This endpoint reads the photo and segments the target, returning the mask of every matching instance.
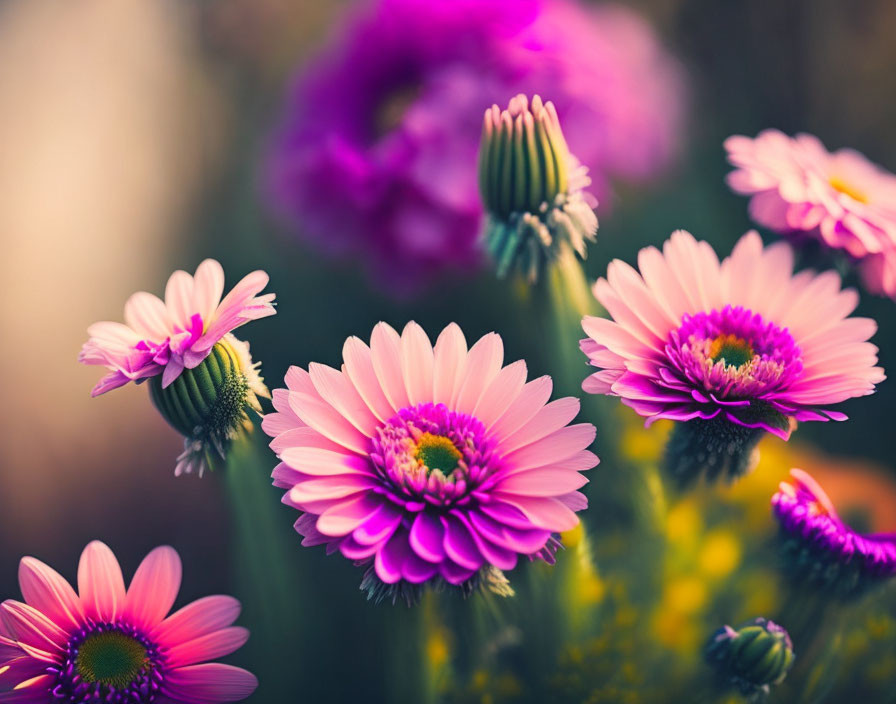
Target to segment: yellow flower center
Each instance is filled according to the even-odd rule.
[[[860,203],[867,204],[869,200],[868,196],[863,192],[858,190],[845,181],[833,175],[829,180],[829,184],[837,191],[850,197]]]
[[[430,472],[438,470],[447,476],[454,471],[462,457],[461,453],[450,439],[446,437],[426,432],[419,438],[414,456],[417,461]]]
[[[721,361],[727,366],[739,367],[750,362],[755,355],[754,351],[749,343],[745,340],[732,334],[718,335],[712,342],[709,349],[709,355],[714,363]]]

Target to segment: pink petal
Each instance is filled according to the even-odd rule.
[[[505,437],[514,432],[533,417],[545,404],[548,400],[552,391],[552,379],[548,376],[542,376],[527,383],[518,397],[493,425],[489,430],[499,437]]]
[[[4,704],[12,704],[16,703],[29,704],[55,704],[58,700],[50,694],[56,680],[53,676],[45,674],[23,682],[27,682],[26,686],[21,686],[11,691],[0,693],[0,701]]]
[[[156,342],[161,342],[171,334],[173,327],[164,303],[156,296],[147,292],[136,292],[126,301],[124,317],[127,324],[146,339]]]
[[[557,496],[577,490],[588,482],[587,478],[577,472],[561,471],[550,468],[516,472],[500,482],[498,486],[499,490],[519,495],[530,496]]]
[[[596,435],[596,428],[590,424],[584,423],[565,427],[538,441],[508,454],[505,458],[508,464],[516,470],[533,469],[561,461],[586,448],[593,442]]]
[[[564,427],[575,418],[580,408],[580,403],[578,399],[571,397],[566,397],[549,403],[539,410],[532,419],[511,435],[499,443],[499,451],[506,455],[520,448],[534,443]]]
[[[410,405],[401,369],[401,342],[398,333],[386,323],[381,322],[376,325],[371,336],[371,351],[373,367],[380,385],[391,406],[396,409],[404,408]]]
[[[135,625],[149,629],[160,623],[172,608],[180,588],[182,573],[181,561],[176,551],[169,546],[161,546],[151,551],[138,566],[127,592],[125,600],[124,615]]]
[[[466,367],[467,347],[464,336],[459,326],[455,323],[451,323],[440,334],[434,349],[433,402],[449,405],[453,403],[460,388],[460,382]]]
[[[62,628],[48,617],[36,609],[24,603],[12,600],[8,600],[0,604],[0,613],[5,629],[20,647],[29,647],[45,653],[56,653],[62,651],[68,639],[69,630]]]
[[[367,437],[372,437],[380,423],[377,417],[372,413],[364,400],[346,375],[326,365],[311,363],[309,367],[309,375],[315,389],[321,398],[342,414],[352,425]]]
[[[249,637],[249,631],[241,627],[230,627],[221,629],[170,648],[166,656],[166,666],[175,668],[210,661],[228,655],[243,646]]]
[[[284,450],[280,454],[281,459],[289,466],[306,474],[318,476],[359,475],[372,475],[368,461],[356,455],[310,447],[292,447]]]
[[[191,704],[203,704],[207,702],[230,702],[243,700],[252,694],[258,686],[257,678],[246,670],[229,665],[218,663],[208,663],[177,668],[167,673],[162,692],[176,700]]]
[[[381,422],[386,422],[395,414],[397,410],[386,397],[381,386],[374,369],[370,350],[366,344],[357,337],[348,338],[343,347],[343,355],[345,372],[376,418]]]
[[[395,534],[376,554],[374,562],[375,571],[379,579],[387,584],[394,584],[401,579],[403,566],[406,560],[412,553],[408,544],[407,534],[402,531]]]
[[[482,567],[485,560],[476,545],[467,526],[454,516],[442,517],[442,522],[445,528],[443,543],[447,555],[453,562],[466,569],[476,570]]]
[[[84,549],[79,563],[77,579],[80,598],[87,616],[99,621],[112,622],[122,613],[125,600],[125,586],[119,563],[110,549],[101,541],[93,541]]]
[[[471,413],[488,386],[501,369],[503,358],[503,343],[499,335],[495,333],[489,333],[481,338],[471,349],[468,355],[464,378],[455,405],[455,410],[466,413]]]
[[[401,367],[409,401],[413,404],[417,404],[431,402],[433,397],[433,377],[434,355],[432,345],[427,335],[419,325],[412,321],[405,326],[401,336]]]
[[[213,259],[206,259],[198,266],[194,278],[192,309],[199,314],[206,326],[210,323],[215,311],[220,303],[225,281],[224,272],[219,262]]]
[[[409,543],[414,552],[422,558],[430,562],[438,563],[445,559],[445,550],[443,545],[444,535],[444,528],[440,520],[424,511],[418,514],[412,525],[409,536]]]
[[[500,492],[496,492],[493,498],[519,509],[531,523],[529,527],[541,528],[555,532],[562,532],[574,528],[579,522],[578,516],[562,502],[554,498],[544,497],[525,497]],[[490,511],[488,515],[493,515]]]
[[[358,456],[350,452],[344,447],[328,439],[312,428],[303,425],[300,427],[296,427],[281,434],[270,443],[271,449],[279,455],[289,449],[312,448],[325,450],[342,455]]]
[[[503,368],[494,378],[480,398],[473,412],[474,416],[484,423],[488,427],[507,411],[510,406],[519,396],[526,382],[527,368],[524,361],[520,360]]]
[[[289,500],[296,505],[301,505],[307,502],[311,502],[338,499],[344,499],[379,485],[380,481],[371,477],[345,475],[335,476],[304,480],[295,485],[289,492]]]
[[[49,566],[32,557],[26,557],[21,560],[18,574],[21,591],[26,603],[43,613],[62,627],[79,626],[84,622],[84,612],[79,598],[68,582]]]
[[[307,425],[338,445],[362,454],[366,453],[369,439],[349,422],[335,409],[317,395],[313,388],[311,393],[307,393],[295,391],[290,391],[290,403],[293,410]]]
[[[240,602],[231,596],[215,595],[202,598],[183,607],[164,620],[153,630],[153,636],[162,646],[173,647],[180,643],[198,638],[231,625],[239,615],[241,608]]]
[[[317,520],[316,527],[322,534],[334,537],[340,537],[349,534],[365,521],[378,509],[382,503],[380,499],[366,494],[359,496],[337,504],[326,510]]]
[[[177,270],[170,277],[167,283],[165,293],[165,302],[171,322],[183,330],[188,329],[191,316],[197,311],[192,310],[193,288],[194,284],[192,276],[183,270]]]

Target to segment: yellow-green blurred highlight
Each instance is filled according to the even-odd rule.
[[[684,494],[666,489],[656,470],[671,424],[659,422],[645,431],[642,420],[626,409],[619,412],[621,457],[627,465],[638,467],[653,495],[650,521],[635,513],[627,526],[587,511],[585,524],[561,536],[566,547],[554,568],[535,564],[509,574],[518,595],[482,620],[484,609],[477,595],[468,609],[449,618],[432,602],[427,605],[427,654],[435,688],[444,701],[490,704],[523,701],[613,702],[657,702],[676,701],[743,702],[740,694],[715,690],[701,652],[708,636],[721,625],[739,623],[760,615],[774,618],[787,628],[787,587],[779,574],[775,537],[778,529],[770,511],[770,498],[793,465],[809,468],[818,457],[811,450],[770,437],[761,443],[759,464],[751,474],[732,485],[703,486]],[[829,632],[803,678],[772,691],[769,702],[841,701],[851,682],[889,692],[888,679],[896,675],[896,620],[880,607],[896,605],[893,594],[879,594],[858,605],[844,620],[830,619]],[[471,642],[456,619],[478,618],[478,637]],[[543,655],[535,664],[522,656],[535,648]],[[593,474],[623,470],[603,464]],[[542,648],[529,635],[549,640],[550,648]],[[459,660],[476,663],[471,668],[456,667]],[[801,643],[794,643],[799,662]]]

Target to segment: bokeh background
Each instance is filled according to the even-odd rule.
[[[170,468],[181,443],[147,401],[146,389],[133,387],[90,400],[98,370],[77,365],[77,353],[91,321],[120,318],[124,299],[136,289],[160,293],[169,272],[212,256],[223,262],[230,284],[255,267],[268,270],[279,302],[279,315],[252,326],[248,339],[270,385],[277,386],[289,364],[336,363],[347,335],[366,335],[379,319],[398,326],[413,318],[433,334],[453,319],[473,338],[494,329],[504,337],[509,359],[526,358],[532,375],[552,372],[551,360],[511,287],[483,268],[398,300],[378,290],[355,262],[326,260],[275,222],[260,199],[259,164],[289,79],[325,40],[348,3],[301,0],[5,0],[0,6],[0,368],[4,370],[0,447],[0,596],[15,597],[18,558],[34,554],[73,579],[79,552],[94,537],[111,544],[129,575],[145,552],[162,542],[175,545],[186,562],[182,599],[244,589],[227,495],[220,476],[174,478]],[[712,0],[641,0],[624,4],[642,13],[687,71],[687,127],[675,165],[648,187],[617,186],[586,267],[595,279],[613,256],[632,261],[638,249],[684,227],[724,251],[749,227],[745,202],[725,187],[724,137],[736,133],[753,135],[765,127],[818,134],[828,147],[853,146],[891,170],[896,169],[896,95],[894,91],[896,4],[883,0],[722,3]],[[663,619],[637,612],[627,631],[686,651],[704,637],[687,617],[707,605],[706,585],[732,576],[745,560],[745,529],[771,535],[767,499],[792,462],[810,463],[846,513],[865,526],[896,531],[896,465],[891,448],[896,392],[887,381],[877,395],[844,404],[851,422],[802,428],[786,452],[778,447],[741,492],[753,498],[752,521],[716,526],[697,498],[674,510],[659,532],[684,551],[657,586]],[[286,557],[298,590],[279,644],[253,642],[233,660],[263,673],[280,667],[286,682],[309,701],[398,700],[400,674],[383,644],[415,637],[407,609],[368,605],[357,590],[358,574],[344,561],[300,548],[297,535]],[[896,369],[896,319],[892,301],[863,296],[860,313],[876,318],[883,368]],[[606,459],[592,474],[591,496],[611,489],[627,467],[602,448],[615,431],[598,429],[597,452]],[[658,441],[623,414],[614,420],[625,433],[628,459],[650,458]],[[760,572],[738,586],[768,607],[771,577]],[[456,697],[480,701],[487,689],[481,680],[457,684]],[[294,517],[270,489],[270,507],[289,534]],[[707,575],[699,570],[697,540],[712,540]],[[275,461],[258,449],[258,473],[267,474]],[[436,664],[449,652],[435,641],[427,653]],[[254,701],[279,701],[263,686]]]

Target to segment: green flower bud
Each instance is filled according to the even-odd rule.
[[[162,388],[162,375],[154,376],[149,382],[152,401],[165,420],[185,438],[184,451],[178,458],[175,474],[198,472],[201,476],[207,468],[212,468],[218,458],[224,459],[230,442],[236,437],[252,428],[248,411],[262,412],[258,396],[269,397],[269,393],[258,373],[258,364],[252,362],[248,344],[228,334],[215,345],[205,359],[193,369],[186,369],[166,388]]]
[[[738,688],[743,694],[754,697],[761,697],[768,693],[772,685],[780,684],[785,678],[794,661],[793,645],[786,630],[765,618],[758,618],[736,629],[726,625],[713,634],[706,646],[705,653],[707,661],[715,667],[717,673],[725,682]]]
[[[593,209],[594,201],[582,190],[590,183],[586,169],[570,154],[553,103],[545,103],[536,95],[530,101],[521,93],[511,100],[506,111],[495,105],[485,112],[479,156],[479,181],[482,200],[488,214],[484,237],[485,245],[496,265],[499,276],[504,276],[510,269],[517,268],[533,282],[541,276],[547,263],[556,257],[563,247],[569,247],[584,259],[586,255],[586,242],[594,240],[598,224]]]

